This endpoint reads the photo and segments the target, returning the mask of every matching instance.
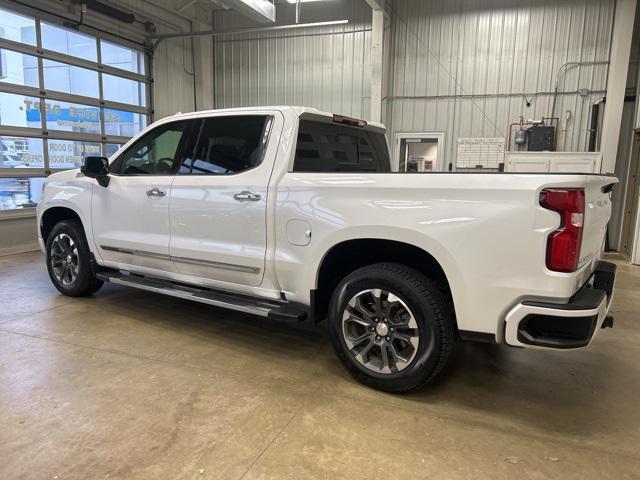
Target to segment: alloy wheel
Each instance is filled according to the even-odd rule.
[[[419,328],[413,314],[404,301],[393,293],[382,289],[368,289],[358,293],[351,298],[345,307],[342,317],[342,333],[347,347],[357,362],[366,368],[377,373],[389,374],[398,372],[408,367],[416,355],[419,343]]]
[[[53,240],[51,245],[50,258],[52,270],[55,277],[62,285],[67,286],[74,283],[79,273],[79,257],[77,245],[71,237],[65,233],[59,233]]]

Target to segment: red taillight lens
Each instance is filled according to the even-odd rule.
[[[546,264],[550,270],[561,272],[572,272],[577,270],[580,253],[583,229],[585,202],[584,189],[559,189],[546,189],[541,192],[539,202],[542,207],[558,212],[561,218],[561,223],[558,229],[550,234],[547,241]]]
[[[367,122],[364,120],[357,119],[336,114],[333,114],[333,122],[351,126],[363,128],[367,126]]]

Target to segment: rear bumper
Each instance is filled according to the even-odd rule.
[[[574,349],[588,346],[599,329],[605,326],[612,326],[613,319],[607,316],[612,297],[616,271],[616,265],[609,262],[599,261],[592,275],[582,288],[565,304],[550,303],[542,301],[523,301],[510,310],[505,319],[505,342],[512,346],[563,349]]]

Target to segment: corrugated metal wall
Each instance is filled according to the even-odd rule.
[[[301,23],[343,19],[348,19],[350,24],[219,38],[215,39],[215,104],[217,108],[262,105],[302,105],[359,117],[368,116],[370,106],[369,65],[371,9],[361,0],[334,0],[330,6],[304,3],[301,8]],[[220,12],[215,15],[215,28],[228,29],[252,26],[232,12]],[[278,24],[294,23],[294,5],[277,4]]]
[[[387,99],[386,117],[391,139],[394,132],[445,131],[447,138],[446,161],[455,163],[455,142],[458,137],[508,137],[508,123],[517,122],[521,113],[526,119],[550,116],[557,71],[567,62],[608,61],[614,8],[614,2],[606,0],[515,1],[493,0],[422,1],[412,0],[397,0],[391,3],[395,30],[391,50],[395,67],[390,76],[390,95]],[[586,150],[590,106],[606,89],[607,65],[569,67],[560,77],[559,90],[563,92],[582,92],[558,95],[556,113],[561,119],[557,150]],[[567,111],[571,117],[566,121]]]
[[[521,114],[526,119],[550,116],[556,78],[562,65],[568,62],[608,61],[615,0],[452,0],[393,0],[388,2],[390,35],[389,56],[390,65],[383,111],[391,141],[395,132],[445,131],[446,135],[445,161],[455,163],[456,140],[460,137],[507,137],[509,123],[518,121]],[[215,40],[215,106],[222,107],[279,104],[305,105],[365,118],[369,116],[368,58],[370,41],[370,10],[363,0],[334,2],[331,7],[304,4],[302,22],[348,18],[350,25],[284,33],[258,34]],[[606,91],[607,64],[566,67],[559,77],[559,91],[555,113],[560,119],[557,150],[586,151],[590,105]],[[216,16],[215,27],[227,29],[248,25],[235,13],[225,12]],[[279,23],[292,22],[293,7],[278,4]]]

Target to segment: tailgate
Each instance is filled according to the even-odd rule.
[[[611,207],[610,192],[613,186],[617,181],[616,177],[596,176],[588,176],[585,188],[585,211],[582,243],[578,268],[580,268],[598,258],[602,249],[606,233],[607,227],[611,214]]]

